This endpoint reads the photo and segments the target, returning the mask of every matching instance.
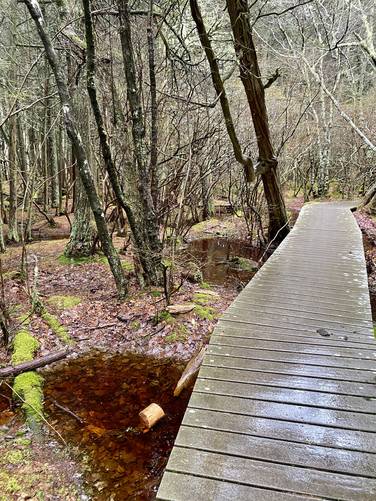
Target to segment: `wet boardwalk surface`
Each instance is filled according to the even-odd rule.
[[[359,501],[376,500],[376,354],[361,234],[348,205],[323,203],[305,206],[293,231],[227,310],[213,333],[202,367],[158,493],[158,500],[238,500],[292,500],[321,499]]]

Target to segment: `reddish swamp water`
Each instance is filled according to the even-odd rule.
[[[90,468],[85,479],[92,492],[94,500],[150,500],[154,498],[188,402],[191,391],[185,390],[178,399],[173,397],[173,390],[182,372],[182,367],[171,365],[170,361],[165,361],[132,356],[117,356],[107,357],[101,354],[96,354],[89,357],[73,360],[45,374],[45,387],[46,409],[50,420],[69,444],[78,446],[83,455],[87,455]],[[138,429],[139,422],[138,413],[152,402],[156,402],[164,409],[166,416],[147,434]],[[82,423],[57,407],[53,402],[54,400],[74,413],[81,419]]]

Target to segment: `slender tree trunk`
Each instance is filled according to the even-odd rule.
[[[259,158],[256,170],[261,172],[262,180],[269,213],[269,221],[268,236],[269,240],[282,241],[289,231],[287,216],[277,169],[278,164],[271,140],[265,98],[265,94],[260,72],[257,55],[253,40],[251,27],[249,21],[248,4],[247,0],[226,0],[227,7],[229,14],[234,38],[235,48],[240,64],[240,77],[245,90],[254,125],[259,153]]]
[[[157,91],[155,65],[154,29],[154,23],[153,12],[154,0],[149,0],[149,9],[147,33],[148,49],[149,76],[150,84],[150,112],[151,121],[150,144],[150,166],[151,186],[151,190],[154,206],[156,209],[158,202],[158,175],[157,171],[158,153],[157,149],[158,139],[158,130],[157,121],[158,117],[157,96]]]
[[[50,38],[44,27],[45,23],[43,17],[39,4],[36,0],[24,0],[29,12],[35,23],[41,40],[44,46],[47,58],[54,74],[63,110],[64,120],[67,133],[74,149],[80,176],[92,210],[94,215],[99,238],[101,242],[103,250],[109,262],[115,280],[119,295],[123,298],[127,292],[127,284],[119,257],[113,245],[105,219],[105,216],[96,189],[94,181],[89,165],[84,147],[76,122],[73,111],[71,99],[66,81],[56,53],[54,49]]]
[[[147,164],[147,152],[145,144],[145,133],[143,113],[136,78],[136,73],[132,40],[128,0],[118,0],[119,17],[120,27],[120,36],[125,74],[127,85],[127,96],[132,118],[132,129],[135,163],[137,171],[139,196],[141,209],[142,218],[140,224],[144,239],[148,246],[150,257],[154,264],[153,268],[154,276],[148,278],[152,283],[160,282],[162,269],[161,264],[161,244],[159,236],[159,227],[155,211],[151,190],[150,170]]]
[[[1,253],[5,252],[6,248],[5,243],[3,229],[3,201],[1,196],[0,199],[0,253]],[[0,187],[4,186],[3,185],[3,167],[0,162]],[[2,188],[0,191],[1,191],[2,194]]]
[[[17,223],[17,160],[16,147],[17,135],[15,117],[11,117],[9,120],[9,192],[9,209],[8,232],[8,240],[14,242],[19,242],[19,237]]]

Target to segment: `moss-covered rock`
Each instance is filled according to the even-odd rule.
[[[32,360],[36,351],[39,349],[40,343],[25,329],[21,329],[16,335],[13,342],[13,352],[11,361],[13,365],[15,365]]]
[[[245,258],[237,256],[230,258],[229,263],[230,267],[238,269],[243,271],[247,271],[251,272],[253,271],[257,271],[258,267],[258,263],[250,259]]]
[[[71,337],[68,332],[67,328],[61,324],[58,318],[50,313],[46,310],[41,314],[42,318],[47,324],[56,336],[57,336],[64,342],[70,345],[73,341]]]
[[[81,298],[77,297],[79,296],[75,296],[53,295],[55,296],[50,296],[47,300],[48,303],[53,305],[63,310],[65,309],[69,309],[74,307],[81,303]]]

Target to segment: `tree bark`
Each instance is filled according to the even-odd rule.
[[[253,121],[259,153],[258,163],[256,168],[261,174],[269,216],[268,239],[280,242],[289,233],[288,221],[277,169],[278,163],[271,140],[268,118],[265,100],[265,94],[258,62],[257,53],[254,45],[249,18],[247,0],[226,0],[227,8],[229,13],[234,39],[235,50],[240,64],[240,77],[244,87]]]
[[[93,177],[91,173],[84,146],[75,119],[71,99],[66,81],[56,53],[52,44],[50,37],[44,27],[45,23],[43,17],[39,4],[36,0],[23,0],[27,7],[36,25],[38,33],[45,49],[48,61],[54,74],[63,111],[64,120],[67,133],[74,150],[80,176],[92,210],[94,215],[99,238],[101,242],[103,250],[107,258],[116,283],[119,296],[124,297],[127,292],[127,283],[119,257],[114,247],[109,233],[104,214],[96,189]]]

